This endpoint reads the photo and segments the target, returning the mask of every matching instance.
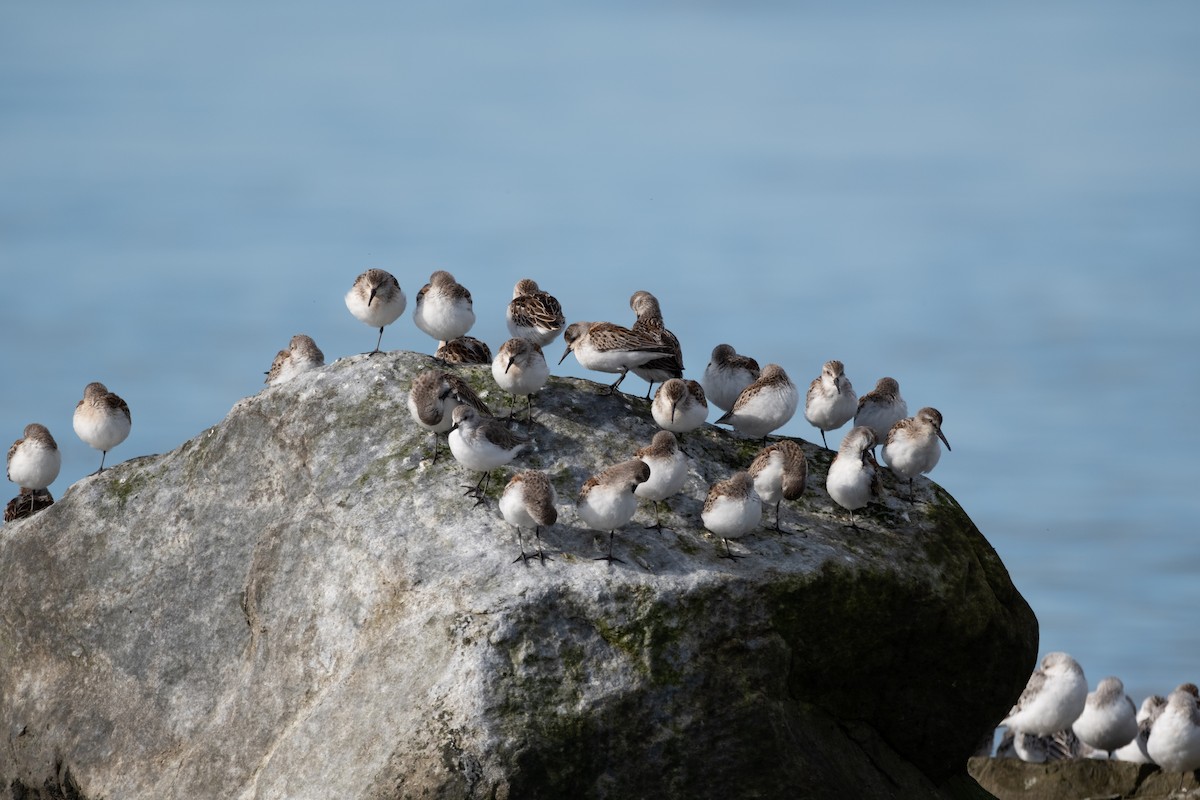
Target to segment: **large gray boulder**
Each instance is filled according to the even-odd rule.
[[[1037,656],[1037,622],[994,551],[951,496],[919,479],[915,504],[889,479],[889,500],[860,513],[857,531],[822,489],[831,453],[803,442],[811,469],[806,496],[784,507],[784,525],[804,530],[785,536],[763,529],[734,545],[747,558],[731,563],[698,521],[707,485],[747,466],[760,445],[709,425],[683,438],[693,466],[684,494],[671,501],[663,533],[645,530],[649,505],[617,536],[615,565],[600,561],[608,537],[584,529],[572,510],[577,491],[589,474],[632,455],[656,431],[645,400],[600,395],[592,382],[553,378],[534,407],[536,452],[521,457],[493,482],[488,505],[475,508],[461,488],[477,480],[445,451],[431,464],[431,438],[411,421],[405,403],[412,376],[436,365],[425,355],[393,353],[344,359],[237,403],[224,421],[164,455],[133,459],[75,484],[48,510],[0,529],[0,714],[8,737],[0,753],[0,797],[161,798],[917,797],[986,796],[965,774],[967,758],[1020,692]],[[494,503],[515,468],[546,469],[559,493],[559,522],[542,536],[552,561],[513,562],[520,550]],[[485,368],[457,368],[497,408],[506,402]]]

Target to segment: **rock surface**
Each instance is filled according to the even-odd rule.
[[[1104,760],[1080,759],[1041,764],[1026,763],[1014,758],[972,758],[969,762],[969,773],[985,788],[1000,800],[1064,800],[1076,798],[1090,798],[1112,800],[1163,800],[1183,796],[1178,792],[1193,793],[1200,787],[1194,774],[1165,773],[1156,766]]]
[[[0,529],[0,717],[9,728],[0,759],[0,797],[161,798],[915,797],[988,796],[965,775],[967,756],[1018,696],[1037,656],[1037,622],[991,547],[951,496],[918,478],[916,505],[901,499],[888,475],[889,500],[860,512],[856,531],[822,489],[831,453],[802,442],[810,465],[807,494],[783,507],[783,524],[800,535],[760,531],[734,543],[744,559],[731,563],[698,523],[707,485],[747,466],[761,445],[709,426],[681,438],[693,464],[684,494],[670,501],[661,534],[640,527],[653,519],[648,504],[616,539],[616,565],[599,561],[608,537],[583,529],[571,506],[584,479],[647,444],[656,429],[645,400],[597,394],[597,383],[554,377],[539,397],[530,431],[539,446],[492,481],[490,504],[475,509],[461,488],[476,481],[445,451],[431,464],[431,438],[412,422],[404,404],[413,375],[434,365],[427,356],[401,352],[344,359],[238,402],[224,421],[164,455],[133,459],[75,483],[53,507]],[[541,536],[552,561],[512,563],[520,551],[494,504],[514,468],[546,469],[559,493],[559,522]],[[506,401],[484,366],[457,369],[498,408]]]

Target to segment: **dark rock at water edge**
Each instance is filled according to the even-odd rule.
[[[599,396],[593,382],[554,378],[539,397],[530,431],[539,446],[492,482],[489,506],[477,508],[461,492],[478,479],[445,454],[430,464],[432,438],[410,420],[405,401],[412,376],[435,365],[424,355],[395,353],[345,359],[239,402],[224,421],[164,455],[134,459],[78,482],[50,509],[0,529],[0,702],[10,741],[0,755],[0,785],[14,797],[49,797],[69,768],[74,791],[85,798],[710,797],[987,797],[964,771],[974,744],[1002,717],[1025,684],[1037,652],[1037,622],[994,551],[952,498],[931,482],[918,480],[916,505],[889,475],[887,502],[864,510],[855,531],[822,489],[832,453],[802,442],[810,464],[808,492],[782,510],[788,537],[764,529],[734,544],[745,558],[732,564],[698,522],[707,485],[747,466],[761,445],[708,426],[681,438],[693,467],[683,494],[669,501],[662,534],[640,528],[652,518],[648,505],[615,540],[620,564],[597,563],[608,537],[583,529],[570,507],[584,479],[647,444],[656,429],[646,402],[631,396]],[[515,468],[545,469],[559,492],[559,522],[541,536],[552,561],[516,563],[517,541],[494,504]],[[498,408],[505,404],[486,367],[455,368]]]
[[[1164,773],[1158,766],[1086,758],[1041,764],[1026,763],[1017,759],[978,758],[969,760],[969,773],[979,784],[1001,800],[1066,800],[1076,798],[1090,798],[1112,800],[1164,800],[1182,796],[1179,791],[1195,793],[1200,787],[1194,774]]]

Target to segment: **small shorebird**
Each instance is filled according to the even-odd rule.
[[[880,493],[879,468],[872,451],[876,443],[874,434],[869,427],[862,426],[851,429],[843,439],[827,473],[826,490],[836,503],[850,512],[850,527],[857,528],[854,512],[878,498]]]
[[[85,387],[83,399],[77,404],[73,417],[73,427],[80,439],[93,448],[102,450],[102,458],[96,474],[102,472],[107,451],[124,441],[131,431],[131,417],[129,408],[125,401],[114,393],[109,392],[103,383],[92,382]]]
[[[755,491],[763,503],[775,505],[775,531],[783,533],[780,523],[780,505],[783,500],[794,500],[800,497],[806,488],[807,470],[807,461],[802,449],[796,442],[787,439],[765,446],[755,457],[748,470],[753,480]]]
[[[1192,692],[1182,686],[1170,693],[1165,706],[1155,721],[1148,737],[1147,750],[1150,757],[1166,772],[1190,773],[1200,768],[1200,710],[1195,692],[1195,686],[1191,685]]]
[[[784,425],[794,416],[799,404],[799,394],[796,387],[789,378],[783,368],[776,364],[768,364],[762,369],[760,377],[741,392],[730,410],[716,420],[716,424],[729,424],[741,433],[754,438],[765,438],[773,431]]]
[[[53,504],[54,500],[48,489],[31,489],[27,487],[21,487],[17,497],[12,498],[6,505],[3,516],[4,522],[9,522],[25,518],[37,513]]]
[[[268,372],[264,382],[269,385],[277,385],[285,382],[306,371],[324,366],[324,355],[312,338],[304,334],[297,334],[292,337],[287,348],[278,352]]]
[[[898,475],[909,480],[909,501],[914,501],[913,490],[913,480],[916,475],[929,472],[936,466],[940,457],[939,439],[950,451],[950,446],[942,431],[942,415],[936,408],[924,407],[917,412],[916,416],[899,421],[890,430],[882,451],[883,460]]]
[[[589,478],[582,486],[576,505],[577,515],[589,529],[610,532],[607,555],[596,560],[625,563],[611,555],[615,529],[626,525],[632,518],[637,509],[636,487],[649,479],[651,470],[647,463],[639,459],[632,459],[612,466]]]
[[[470,405],[459,405],[452,412],[452,424],[448,438],[452,454],[458,462],[469,469],[483,473],[478,483],[464,494],[475,498],[477,506],[486,503],[485,496],[492,470],[507,464],[524,451],[532,449],[530,437],[512,430],[499,420],[483,416]]]
[[[513,407],[517,396],[525,396],[527,400],[527,422],[532,422],[532,395],[542,389],[549,377],[549,370],[542,349],[537,343],[527,339],[515,337],[506,341],[501,347],[491,365],[491,372],[496,383],[513,397]],[[510,411],[510,418],[516,412]]]
[[[499,501],[499,508],[506,522],[516,527],[521,555],[513,561],[526,561],[534,556],[525,554],[521,537],[521,527],[533,527],[537,544],[537,557],[543,564],[546,559],[540,540],[540,529],[554,524],[557,519],[557,494],[547,475],[541,471],[529,469],[518,473],[509,481]]]
[[[651,408],[652,415],[656,423],[665,430],[675,433],[686,433],[701,427],[707,419],[708,407],[703,388],[697,381],[677,378],[670,378],[661,384],[655,395]]]
[[[560,303],[555,297],[541,290],[536,282],[531,279],[526,278],[517,282],[514,288],[513,297],[506,310],[506,323],[511,336],[531,340],[543,348],[556,338],[562,331],[565,325],[565,319]]]
[[[566,328],[563,335],[567,345],[559,364],[573,351],[581,366],[590,370],[611,373],[620,373],[618,379],[608,387],[606,394],[615,392],[630,369],[671,353],[671,348],[651,338],[615,324],[606,322],[574,322]]]
[[[444,270],[438,270],[431,274],[429,283],[423,286],[416,296],[413,320],[418,328],[441,344],[465,335],[475,322],[472,299],[469,291],[455,280],[452,274]]]
[[[642,365],[633,367],[635,374],[649,382],[646,399],[650,398],[654,383],[665,381],[672,378],[682,378],[683,366],[681,347],[676,336],[665,327],[659,302],[654,295],[646,291],[637,291],[630,297],[630,307],[638,317],[630,330],[648,337],[670,348],[670,355],[655,359]]]
[[[662,527],[659,514],[659,503],[666,500],[679,492],[686,480],[688,469],[688,458],[679,446],[675,435],[666,429],[655,433],[650,444],[637,450],[634,455],[650,467],[650,477],[644,482],[639,484],[635,491],[636,496],[653,501],[655,512],[655,524],[646,527],[661,531]]]
[[[1145,764],[1154,763],[1147,751],[1148,738],[1154,722],[1161,713],[1166,704],[1166,698],[1161,695],[1150,695],[1144,699],[1137,713],[1138,733],[1130,743],[1117,749],[1112,756],[1117,760]]]
[[[490,364],[492,360],[492,353],[486,343],[474,337],[464,335],[442,343],[435,352],[434,357],[449,364],[458,364],[475,365]]]
[[[1051,652],[1043,658],[1040,667],[1033,672],[1025,688],[1006,718],[999,723],[1017,732],[1046,736],[1068,729],[1084,710],[1087,697],[1087,681],[1079,664],[1065,652]]]
[[[718,344],[713,350],[702,380],[702,384],[709,402],[723,411],[730,411],[741,391],[760,377],[761,371],[759,364],[755,359],[738,354],[730,344]]]
[[[61,454],[55,440],[47,428],[39,423],[29,423],[24,427],[22,437],[13,442],[7,454],[7,478],[21,489],[46,490],[58,476],[61,468]]]
[[[831,359],[824,364],[820,375],[812,381],[806,395],[805,416],[810,423],[821,431],[823,445],[828,449],[825,432],[838,429],[855,415],[857,408],[857,397],[850,381],[845,375],[843,362]]]
[[[908,416],[907,404],[901,395],[898,382],[889,376],[878,380],[874,389],[859,398],[856,412],[853,419],[853,426],[866,426],[871,428],[875,434],[878,442],[886,442],[888,433],[894,424]]]
[[[1122,682],[1117,677],[1107,677],[1099,682],[1095,691],[1088,694],[1082,714],[1072,723],[1072,728],[1081,741],[1088,746],[1105,752],[1110,760],[1117,749],[1133,741],[1138,731],[1136,712],[1132,699],[1127,696]]]
[[[490,417],[492,412],[464,380],[452,373],[439,370],[428,370],[417,375],[414,379],[408,396],[407,405],[412,418],[423,428],[434,434],[434,449],[432,462],[436,463],[438,449],[437,434],[447,433],[453,425],[453,410],[460,405],[469,405],[481,414]]]
[[[727,552],[721,557],[733,560],[744,556],[734,556],[729,545],[729,538],[738,538],[758,528],[761,522],[762,512],[761,500],[755,492],[753,480],[748,472],[740,471],[725,480],[714,483],[708,491],[701,516],[705,528],[723,539]]]
[[[345,304],[353,316],[365,324],[379,329],[377,345],[370,355],[381,353],[380,344],[384,327],[393,322],[402,314],[406,306],[406,298],[396,278],[390,273],[381,269],[369,269],[358,276],[345,297]]]

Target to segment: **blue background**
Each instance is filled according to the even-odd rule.
[[[496,348],[505,338],[503,311],[516,280],[529,275],[562,300],[569,319],[632,320],[627,298],[635,289],[654,291],[683,346],[689,377],[699,378],[713,345],[725,341],[807,384],[828,358],[841,359],[860,394],[884,374],[898,378],[910,408],[939,407],[952,447],[931,476],[956,496],[999,552],[1041,620],[1041,651],[1066,650],[1080,660],[1092,684],[1118,674],[1135,700],[1200,678],[1200,503],[1195,486],[1200,220],[1200,6],[1187,2],[856,5],[853,9],[798,3],[450,3],[427,9],[394,2],[243,4],[219,0],[206,3],[10,4],[0,34],[0,434],[12,442],[30,420],[48,424],[65,455],[55,495],[97,467],[98,456],[73,435],[70,416],[86,382],[100,379],[132,406],[133,433],[109,461],[170,450],[221,419],[239,398],[257,392],[274,355],[298,331],[313,336],[330,360],[372,348],[376,334],[349,316],[341,300],[357,273],[374,266],[394,272],[410,296],[410,310],[383,335],[384,349],[433,349],[411,322],[411,298],[434,269],[448,269],[475,294],[476,334]],[[781,432],[820,440],[800,415]],[[585,375],[571,358],[556,373]]]

